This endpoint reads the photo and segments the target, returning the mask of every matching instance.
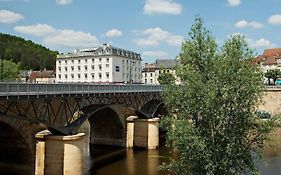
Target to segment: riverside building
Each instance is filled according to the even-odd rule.
[[[73,53],[61,54],[57,56],[56,65],[56,82],[62,83],[66,82],[71,83],[79,82],[83,82],[110,83],[141,83],[141,58],[140,54],[127,50],[114,47],[108,44],[102,44],[101,46],[93,48],[81,49],[76,49]]]

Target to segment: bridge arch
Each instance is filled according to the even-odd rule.
[[[1,120],[0,123],[0,174],[10,174],[21,175],[21,174],[25,175],[34,174],[35,160],[35,140],[31,133],[32,133],[32,128],[29,127],[31,126],[29,123],[20,121],[13,120],[5,121]]]
[[[152,118],[161,116],[165,114],[166,114],[166,110],[163,102],[159,100],[155,99],[151,100],[146,103],[141,107],[139,111],[137,111],[137,115],[139,115],[139,117],[144,118]]]
[[[103,145],[120,146],[125,146],[126,142],[126,119],[121,115],[119,111],[110,106],[104,106],[92,113],[88,120],[90,124],[90,140],[91,144]]]

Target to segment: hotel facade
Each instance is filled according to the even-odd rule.
[[[73,53],[61,54],[57,56],[56,65],[56,82],[61,83],[74,83],[78,82],[93,83],[141,83],[141,58],[140,54],[127,50],[114,47],[108,44],[102,44],[101,46],[93,48],[81,49],[76,49]]]

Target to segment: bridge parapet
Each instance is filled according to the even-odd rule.
[[[154,85],[132,84],[104,84],[82,83],[64,83],[46,84],[30,83],[8,82],[2,82],[0,85],[0,97],[4,97],[8,98],[11,96],[15,96],[19,97],[30,96],[54,95],[74,95],[78,96],[81,95],[105,93],[113,94],[116,93],[131,93],[154,92],[159,92],[164,91],[162,87],[158,85]]]

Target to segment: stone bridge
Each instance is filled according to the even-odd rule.
[[[52,174],[52,172],[58,173],[57,169],[48,168],[49,172],[42,170],[46,164],[47,140],[68,140],[69,136],[77,134],[80,127],[86,122],[90,124],[90,142],[94,144],[100,144],[122,146],[128,146],[128,136],[133,133],[128,134],[127,117],[132,116],[138,116],[139,120],[148,122],[153,120],[153,118],[163,115],[165,112],[160,94],[162,90],[161,86],[131,84],[127,85],[121,85],[79,84],[39,84],[1,83],[0,87],[0,171],[7,169],[18,169],[14,171],[23,174],[33,174],[35,171],[35,161],[37,166],[36,174]],[[48,129],[53,135],[44,133],[38,135],[37,132]],[[130,120],[131,133],[135,131],[132,127],[132,120]],[[129,146],[135,146],[131,140]],[[51,158],[50,161],[54,161],[57,158]],[[57,151],[52,154],[59,154]],[[61,152],[65,152],[65,147]],[[19,170],[24,169],[26,172]],[[52,143],[57,145],[59,143]]]

